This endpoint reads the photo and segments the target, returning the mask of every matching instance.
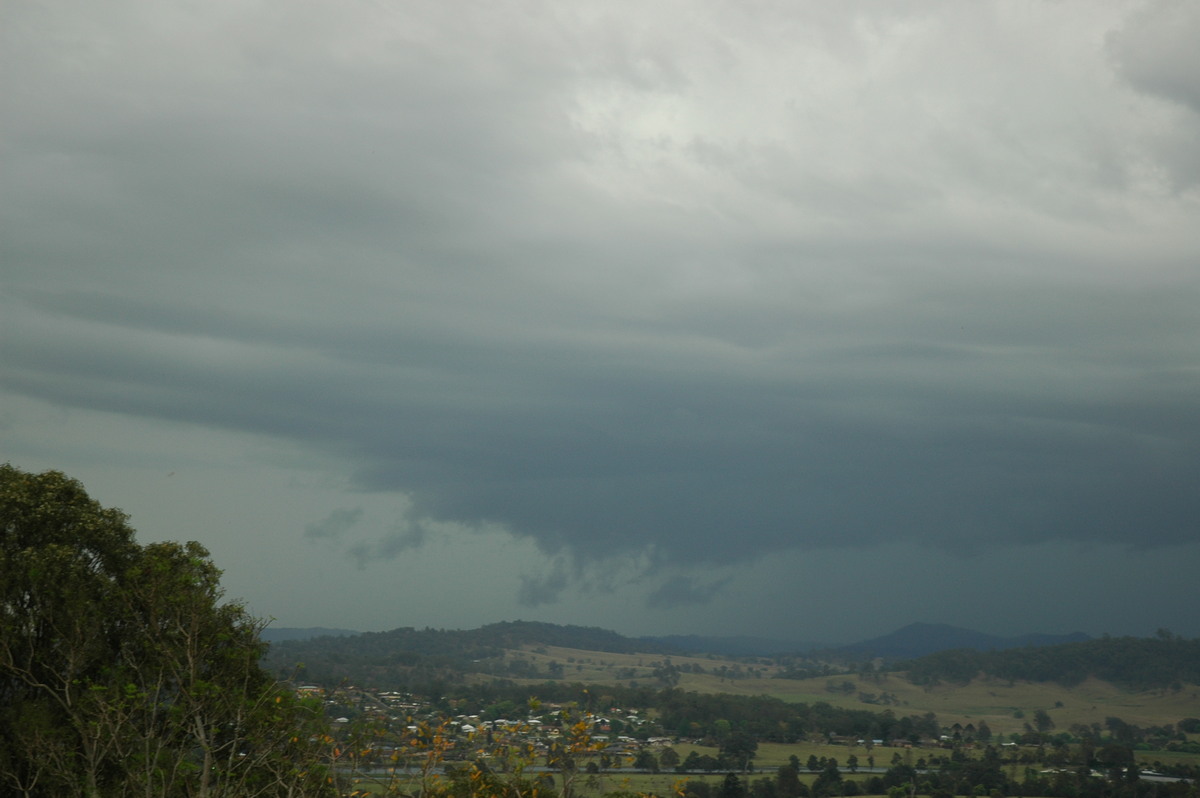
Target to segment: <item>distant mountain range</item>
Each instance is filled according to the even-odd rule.
[[[913,623],[887,635],[845,646],[819,651],[821,656],[837,659],[862,660],[873,656],[891,660],[918,658],[946,650],[967,649],[978,651],[995,651],[1015,648],[1052,646],[1089,640],[1090,636],[1080,632],[1060,635],[1031,634],[1009,637],[1002,637],[944,624]]]
[[[788,641],[770,638],[747,636],[708,636],[688,635],[643,636],[640,639],[684,653],[713,654],[735,657],[768,657],[809,652],[823,647],[823,644],[805,641]]]

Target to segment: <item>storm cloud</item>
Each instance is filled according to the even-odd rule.
[[[305,537],[320,539],[336,539],[342,536],[345,532],[358,523],[364,513],[360,507],[350,510],[342,508],[335,510],[326,518],[319,522],[307,525],[305,529]]]
[[[1199,10],[1190,3],[1015,4],[501,4],[387,3],[157,4],[16,3],[1,34],[4,191],[0,194],[4,391],[49,405],[286,440],[345,469],[347,495],[398,496],[405,520],[362,538],[362,510],[327,509],[297,537],[338,543],[362,564],[404,556],[449,528],[497,530],[533,545],[557,566],[521,577],[519,602],[539,607],[617,563],[638,563],[628,578],[658,580],[646,599],[653,608],[707,602],[727,584],[706,570],[783,554],[908,544],[959,557],[1022,546],[1190,547],[1200,541],[1200,231],[1200,105]]]

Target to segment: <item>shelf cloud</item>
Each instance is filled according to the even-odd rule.
[[[518,605],[539,608],[618,566],[648,583],[647,607],[705,606],[730,582],[718,569],[778,557],[906,545],[953,557],[1048,544],[1194,551],[1200,540],[1200,313],[1200,155],[1200,10],[1181,2],[1014,6],[1009,4],[536,4],[517,1],[461,7],[438,3],[110,5],[17,3],[5,24],[0,201],[4,393],[47,407],[286,441],[345,475],[338,499],[282,535],[367,567],[432,547],[446,529],[499,531],[559,565],[521,577]],[[358,506],[367,497],[394,497],[404,509],[388,520]],[[14,463],[51,454],[13,439]]]

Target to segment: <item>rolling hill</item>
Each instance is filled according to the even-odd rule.
[[[996,734],[1021,733],[1035,712],[1046,711],[1059,730],[1105,723],[1110,716],[1148,727],[1200,716],[1200,642],[1173,638],[1106,638],[1055,645],[982,651],[966,648],[947,649],[880,669],[785,657],[737,658],[686,652],[662,642],[627,638],[603,629],[512,621],[471,630],[401,629],[384,632],[290,640],[273,644],[263,663],[278,675],[328,685],[351,684],[419,693],[470,695],[500,692],[558,700],[571,695],[608,695],[618,701],[664,701],[666,696],[725,696],[728,701],[772,700],[815,710],[823,706],[849,713],[894,713],[895,718],[934,715],[942,725],[986,723]],[[935,638],[961,644],[962,636]]]

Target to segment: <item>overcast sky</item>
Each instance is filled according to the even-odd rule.
[[[229,593],[280,626],[468,628],[514,618],[603,626],[627,634],[754,634],[845,643],[925,620],[995,632],[1200,633],[1200,47],[1200,4],[1189,2],[414,2],[116,2],[16,0],[0,15],[0,461],[77,476],[98,500],[127,510],[142,540],[197,539],[211,549]]]

